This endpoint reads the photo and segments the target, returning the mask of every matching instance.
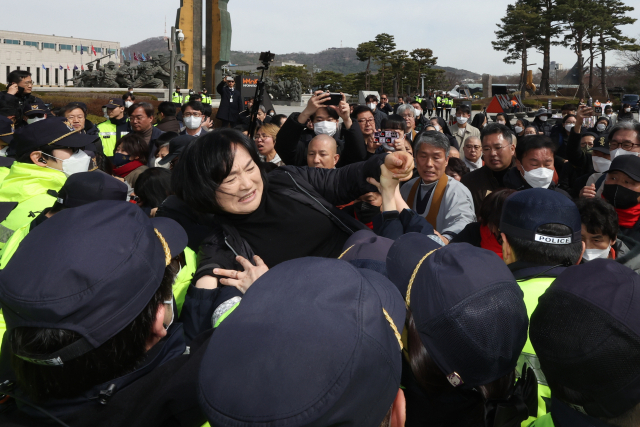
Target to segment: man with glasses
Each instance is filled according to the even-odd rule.
[[[354,110],[353,115],[356,119],[364,139],[366,146],[367,153],[366,157],[369,158],[375,153],[380,144],[374,142],[374,134],[376,130],[375,118],[373,113],[369,107],[365,106],[357,106]]]
[[[389,115],[393,113],[393,109],[389,103],[387,94],[382,94],[381,97],[380,105],[378,107],[381,111],[386,113]]]
[[[32,94],[33,82],[30,72],[23,70],[14,70],[7,76],[7,91],[0,93],[0,96],[5,98],[10,102],[17,101],[19,105],[19,109],[22,111],[27,104],[34,104],[38,101],[43,102]],[[18,120],[16,124],[18,126],[25,125],[26,121]]]
[[[153,125],[155,113],[153,105],[145,102],[139,102],[131,106],[129,110],[130,116],[130,126],[133,132],[139,134],[145,141],[148,145],[149,149],[148,159],[148,167],[155,167],[155,154],[157,150],[155,142],[158,137],[164,133],[159,129]]]
[[[196,137],[200,136],[202,131],[202,124],[205,119],[204,112],[204,107],[201,102],[193,100],[181,106],[183,117],[183,122],[185,126],[180,133],[182,135],[190,135]]]
[[[482,155],[482,148],[480,139],[477,137],[469,137],[466,142],[463,148],[463,155],[462,159],[471,172],[475,171],[483,166]]]
[[[515,166],[514,153],[515,155],[515,137],[509,128],[504,125],[493,123],[484,127],[481,134],[481,143],[484,166],[465,175],[461,181],[470,191],[473,198],[476,215],[479,215],[481,205],[484,198],[496,190],[505,187],[503,180],[508,171]]]

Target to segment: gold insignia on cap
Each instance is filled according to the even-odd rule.
[[[463,384],[464,384],[464,382],[461,377],[457,372],[450,373],[452,374],[447,375],[447,379],[453,387],[457,387]]]
[[[32,105],[31,108],[33,110],[37,110],[39,108],[38,105]]]
[[[71,121],[66,120],[63,122],[71,132],[72,131],[74,130],[73,125],[69,122]]]
[[[403,345],[402,338],[395,324],[394,324],[393,320],[385,309],[383,307],[383,313],[386,319],[389,323],[400,346],[400,350],[402,351],[403,349]]]

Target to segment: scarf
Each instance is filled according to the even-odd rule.
[[[502,251],[502,247],[495,236],[491,231],[488,226],[482,225],[480,227],[481,242],[480,246],[485,249],[495,252],[502,259],[503,256]]]
[[[114,168],[113,170],[113,174],[119,177],[124,178],[131,173],[131,172],[139,167],[145,165],[138,160],[134,160],[120,167]]]
[[[628,228],[633,228],[640,218],[640,204],[639,204],[627,209],[615,209],[618,215],[619,225],[620,227],[630,229]]]

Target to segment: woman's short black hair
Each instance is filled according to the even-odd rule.
[[[569,118],[574,117],[572,118],[577,118],[576,115],[572,114],[568,114],[562,119],[562,123],[565,124],[565,123]]]
[[[217,200],[217,190],[226,177],[230,174],[234,161],[236,149],[246,149],[256,165],[261,168],[262,178],[266,179],[265,173],[261,166],[261,161],[255,143],[242,133],[234,129],[221,129],[209,133],[196,139],[186,146],[172,172],[172,189],[177,196],[195,210],[205,213],[219,214],[224,212]]]
[[[466,165],[461,159],[453,157],[449,157],[448,164],[445,171],[450,171],[455,173],[462,177],[471,171],[469,169]]]
[[[116,144],[115,149],[117,150],[121,146],[123,151],[127,152],[130,157],[131,158],[139,157],[137,160],[146,165],[148,159],[147,158],[149,150],[148,145],[142,136],[135,133],[129,133],[120,139]]]
[[[576,203],[580,214],[582,223],[590,234],[600,234],[608,236],[612,240],[616,240],[619,229],[618,215],[614,207],[601,198],[580,198]]]
[[[151,208],[159,207],[165,199],[173,193],[171,187],[171,171],[163,168],[150,168],[140,174],[135,183],[134,191],[139,200],[138,204],[142,207]]]
[[[502,189],[493,192],[490,194],[482,201],[479,214],[479,219],[482,225],[487,226],[492,226],[495,230],[499,230],[501,215],[504,202],[507,198],[507,197],[516,192],[516,190],[510,189]]]
[[[408,130],[406,122],[402,116],[395,114],[384,118],[381,122],[381,130],[402,130],[405,134]]]

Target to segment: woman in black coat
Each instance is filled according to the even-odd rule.
[[[377,155],[364,162],[356,163],[337,169],[325,169],[289,166],[283,166],[266,174],[254,144],[238,131],[225,129],[208,134],[195,140],[185,148],[173,172],[172,185],[176,195],[192,209],[205,216],[204,221],[215,231],[202,241],[194,283],[205,276],[217,278],[213,272],[214,268],[242,271],[237,256],[260,263],[259,258],[270,268],[285,261],[304,256],[337,257],[341,254],[344,243],[354,232],[367,227],[334,207],[348,203],[377,188],[367,183],[367,178],[379,179],[383,165],[403,180],[410,178],[413,167],[413,158],[405,152]]]

